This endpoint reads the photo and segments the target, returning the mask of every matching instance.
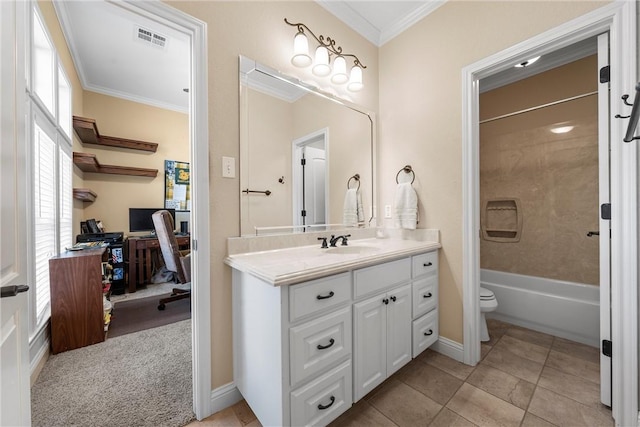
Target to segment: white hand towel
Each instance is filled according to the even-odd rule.
[[[357,190],[355,189],[348,189],[345,195],[343,210],[343,221],[344,225],[351,226],[356,226],[358,222],[358,213]]]
[[[411,184],[412,183],[400,183],[397,187],[395,195],[394,207],[395,209],[395,224],[396,228],[412,229],[416,229],[418,218],[418,200],[417,195]]]
[[[362,200],[362,196],[361,192],[358,190],[356,191],[357,205],[357,219],[358,223],[364,222],[365,221],[363,204]]]

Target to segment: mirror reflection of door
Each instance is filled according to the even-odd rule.
[[[294,150],[293,179],[293,200],[295,225],[310,226],[326,224],[328,205],[327,194],[328,190],[327,173],[327,130],[322,130],[297,139],[293,143]]]

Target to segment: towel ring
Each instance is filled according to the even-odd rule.
[[[406,165],[406,166],[399,170],[396,176],[396,181],[397,185],[399,183],[398,178],[401,172],[410,173],[412,174],[412,177],[411,184],[413,184],[415,180],[415,173],[410,165]]]
[[[355,180],[358,184],[357,190],[361,189],[360,188],[360,175],[358,174],[353,175],[355,176],[350,177],[347,183],[347,189],[350,189],[350,186],[351,180]]]

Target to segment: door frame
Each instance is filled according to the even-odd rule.
[[[292,145],[292,176],[293,178],[291,192],[292,190],[292,212],[295,226],[301,226],[300,213],[302,206],[302,200],[300,196],[303,187],[302,180],[302,174],[299,167],[302,156],[302,149],[307,145],[309,145],[322,138],[325,154],[325,223],[329,224],[329,176],[328,172],[330,167],[329,162],[329,129],[326,127],[313,132],[293,140]]]
[[[633,94],[636,78],[636,2],[616,1],[470,65],[462,70],[463,109],[462,113],[463,187],[463,362],[474,366],[480,359],[480,319],[479,296],[480,277],[479,220],[480,215],[479,192],[479,80],[508,68],[531,57],[542,55],[605,32],[610,33],[610,49],[612,114],[627,111],[615,102],[624,94]],[[613,417],[619,425],[637,425],[638,419],[638,315],[637,311],[638,295],[636,287],[638,275],[638,226],[637,143],[622,143],[627,121],[610,118],[611,140],[611,193],[612,215],[611,267],[613,368],[612,373]]]
[[[198,420],[205,418],[213,413],[212,397],[211,328],[211,317],[210,262],[211,258],[210,239],[210,213],[208,113],[208,91],[207,24],[160,1],[141,2],[134,0],[117,1],[107,0],[132,12],[156,21],[189,36],[191,41],[190,50],[191,63],[189,100],[189,122],[192,206],[190,221],[191,225],[192,311],[192,358],[193,410]]]

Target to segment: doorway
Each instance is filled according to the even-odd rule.
[[[327,224],[329,208],[328,187],[328,129],[326,128],[293,140],[293,184],[292,189],[293,193],[294,225],[302,226],[305,231],[309,226],[312,230],[319,231],[318,225]]]
[[[611,33],[610,54],[611,73],[610,84],[611,109],[617,108],[615,102],[626,93],[631,93],[636,76],[634,57],[627,52],[635,52],[635,5],[625,2],[608,5],[492,56],[484,59],[463,69],[463,253],[464,363],[475,365],[480,359],[479,326],[480,322],[479,299],[480,268],[479,253],[479,186],[477,180],[479,172],[479,91],[478,84],[479,80],[534,57],[546,54],[588,38],[607,32]],[[620,424],[636,423],[638,405],[637,374],[637,291],[634,286],[628,286],[622,278],[628,278],[637,284],[637,184],[636,179],[637,147],[622,143],[624,124],[610,115],[604,118],[610,124],[611,156],[611,204],[618,207],[611,217],[611,314],[613,358],[612,379],[612,411],[614,419]],[[625,344],[625,340],[631,340],[631,344]]]

